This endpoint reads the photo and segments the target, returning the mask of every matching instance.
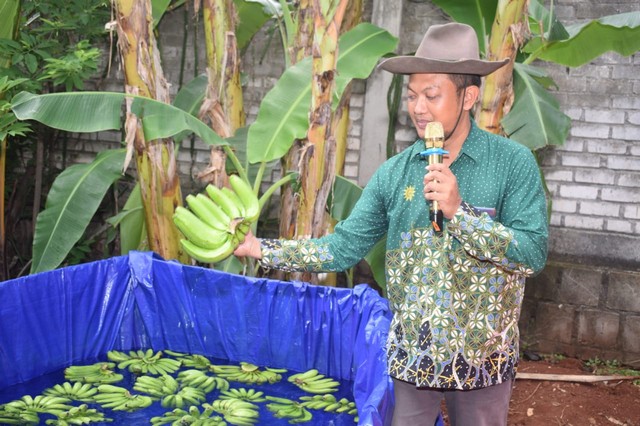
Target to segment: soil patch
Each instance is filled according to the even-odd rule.
[[[517,379],[511,399],[508,424],[512,426],[547,426],[551,425],[574,426],[613,426],[640,426],[640,386],[633,384],[633,380],[600,381],[593,383],[582,383],[569,381]],[[593,375],[583,361],[568,358],[557,360],[544,359],[539,361],[521,360],[518,373],[534,373],[568,375]],[[445,425],[449,424],[444,411]],[[601,374],[616,374],[609,372]]]

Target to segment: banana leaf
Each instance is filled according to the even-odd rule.
[[[563,24],[558,20],[552,10],[548,10],[543,4],[536,0],[530,0],[528,9],[529,17],[529,26],[532,33],[537,35],[539,37],[534,37],[526,46],[531,46],[537,42],[542,43],[542,40],[553,41],[568,39],[570,36]]]
[[[270,11],[279,9],[279,5],[272,0],[234,0],[236,11],[238,18],[238,24],[235,31],[236,35],[236,41],[238,50],[244,49],[255,35],[273,15]]]
[[[173,105],[174,106],[190,114],[195,117],[197,117],[206,93],[208,81],[206,74],[201,74],[182,86],[174,98]],[[177,144],[193,133],[190,130],[184,130],[173,137]]]
[[[154,28],[157,26],[167,10],[172,0],[151,0],[152,11],[153,23]]]
[[[20,0],[3,0],[0,4],[0,38],[7,39],[13,39],[17,24],[20,7]]]
[[[468,24],[474,28],[478,37],[480,52],[482,53],[486,52],[486,39],[491,30],[498,5],[498,0],[432,0],[432,3],[439,7],[454,20],[458,22]]]
[[[216,145],[228,144],[208,126],[190,114],[176,107],[156,100],[114,92],[76,92],[56,93],[37,95],[22,91],[12,99],[12,109],[19,120],[35,120],[54,128],[71,132],[88,133],[109,130],[116,130],[122,128],[122,108],[126,97],[133,97],[132,111],[141,119],[146,140],[152,140],[175,136],[184,131],[192,131],[206,143]]]
[[[106,220],[116,229],[119,225],[120,235],[120,253],[124,255],[133,250],[146,251],[149,245],[145,243],[146,237],[146,232],[144,210],[139,184],[136,184],[129,196],[121,212]]]
[[[334,220],[339,221],[346,219],[362,194],[362,188],[351,181],[341,176],[336,176],[334,183],[333,190],[328,201],[330,208],[330,215]],[[378,285],[386,292],[385,258],[386,254],[386,234],[368,253],[365,257],[365,260],[368,264]]]
[[[630,12],[604,17],[584,23],[566,27],[568,38],[557,40],[548,40],[542,41],[537,37],[527,44],[524,50],[530,53],[535,58],[571,67],[578,67],[611,50],[624,56],[628,56],[640,50],[640,12]]]
[[[532,66],[516,63],[514,67],[514,88],[515,100],[511,110],[501,121],[505,133],[511,138],[533,150],[541,148],[549,144],[556,145],[562,145],[567,137],[571,122],[569,117],[561,111],[557,99],[547,90],[543,84],[549,84],[549,77],[545,72]]]
[[[248,158],[250,163],[269,162],[280,158],[286,154],[295,140],[305,137],[309,127],[308,116],[311,99],[311,58],[308,57],[285,71],[276,84],[266,95],[260,105],[256,120],[249,128],[248,141]],[[367,23],[363,23],[341,36],[339,44],[339,56],[337,65],[336,98],[340,98],[345,87],[354,78],[366,78],[372,71],[380,57],[394,50],[398,40],[383,29]]]
[[[48,194],[45,209],[37,216],[31,269],[30,274],[55,269],[60,265],[76,242],[81,238],[88,224],[98,208],[106,192],[113,183],[122,176],[122,166],[125,156],[125,149],[105,151],[97,155],[93,162],[89,164],[79,164],[68,167],[56,178]]]

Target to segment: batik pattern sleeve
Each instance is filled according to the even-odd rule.
[[[378,179],[375,175],[364,189],[362,195],[354,207],[348,218],[337,225],[333,233],[321,238],[294,240],[266,239],[261,241],[261,248],[262,258],[259,264],[266,268],[293,271],[329,272],[340,271],[350,268],[363,258],[373,246],[384,234],[387,228],[385,205],[380,195]]]
[[[491,262],[504,269],[528,276],[538,273],[546,264],[548,230],[546,208],[546,201],[537,164],[529,149],[519,149],[509,162],[510,168],[506,182],[505,194],[499,209],[499,217],[494,220],[490,215],[463,201],[447,228],[461,243],[466,251],[473,257]]]

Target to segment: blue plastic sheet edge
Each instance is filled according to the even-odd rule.
[[[233,361],[243,361],[301,371],[316,367],[323,374],[353,382],[353,392],[359,411],[359,425],[389,425],[393,409],[392,383],[387,373],[384,347],[392,314],[386,301],[376,291],[364,284],[347,289],[247,277],[166,261],[149,252],[133,252],[128,255],[28,276],[0,283],[0,388],[23,382],[81,361],[102,357],[109,350],[125,350],[148,347],[201,354]]]

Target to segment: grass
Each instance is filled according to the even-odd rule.
[[[594,374],[607,375],[640,376],[640,371],[623,365],[618,360],[602,360],[597,357],[586,361],[585,362],[585,366],[589,368]],[[634,385],[640,386],[640,379],[632,381]]]

